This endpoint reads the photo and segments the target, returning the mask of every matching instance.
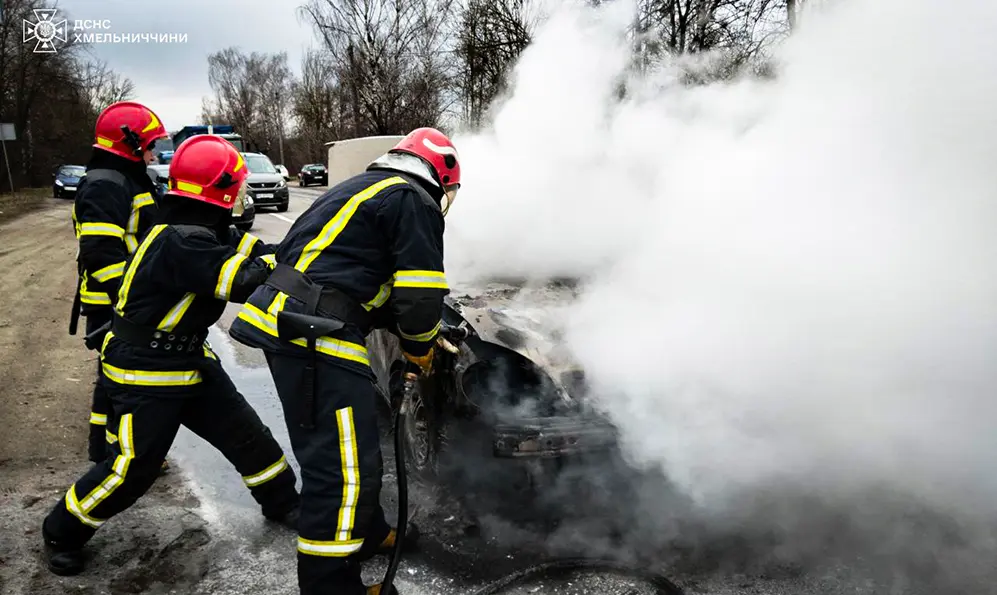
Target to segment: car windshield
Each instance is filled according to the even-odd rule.
[[[276,169],[268,158],[262,155],[248,155],[245,156],[248,169],[252,173],[277,173]]]
[[[318,164],[313,164],[305,167],[306,170],[319,171],[323,170],[325,166]]]
[[[85,168],[81,166],[67,166],[60,169],[60,175],[77,177],[81,177],[85,172]]]

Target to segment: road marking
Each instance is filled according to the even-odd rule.
[[[294,224],[295,220],[276,213],[270,213],[270,215],[279,219],[286,222]]]

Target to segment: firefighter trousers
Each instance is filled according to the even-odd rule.
[[[270,430],[236,388],[218,362],[212,362],[210,374],[203,370],[204,382],[191,387],[191,393],[185,397],[165,396],[140,387],[127,387],[108,381],[106,385],[116,422],[113,441],[108,447],[110,454],[73,484],[44,520],[43,532],[46,539],[57,542],[64,548],[82,547],[107,520],[130,507],[152,486],[159,474],[161,465],[182,425],[219,450],[238,472],[267,517],[280,519],[299,503],[295,487],[296,477]]]
[[[379,501],[383,470],[376,406],[377,395],[371,379],[319,358],[315,363],[314,404],[311,417],[314,428],[302,427],[301,422],[307,413],[304,398],[307,359],[267,352],[267,359],[282,405],[292,448],[301,469],[302,483],[297,562],[300,595],[364,595],[366,590],[361,578],[360,562],[369,557],[386,538],[391,530]]]
[[[91,410],[89,419],[88,458],[91,462],[98,463],[104,460],[108,456],[107,431],[109,422],[114,423],[108,418],[112,410],[105,386],[100,358],[96,357],[96,375],[92,397]],[[111,308],[102,308],[86,315],[85,333],[89,335],[111,320]]]

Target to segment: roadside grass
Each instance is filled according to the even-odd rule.
[[[40,188],[26,188],[17,190],[13,196],[9,191],[0,193],[0,222],[8,221],[45,205],[47,199],[51,199],[51,187],[44,187]]]

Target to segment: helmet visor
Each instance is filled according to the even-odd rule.
[[[245,210],[245,203],[247,191],[248,181],[244,180],[240,187],[233,205],[232,213],[236,216],[241,216]]]
[[[459,185],[446,186],[441,202],[442,212],[445,218],[456,197],[459,187]]]

